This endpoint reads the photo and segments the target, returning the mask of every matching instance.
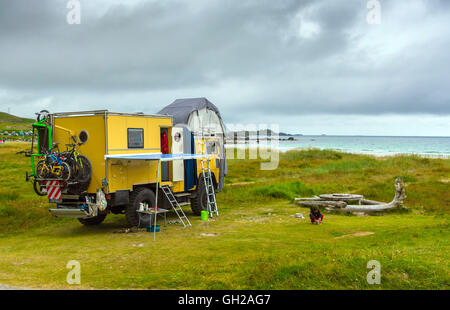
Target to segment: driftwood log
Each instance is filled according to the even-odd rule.
[[[406,199],[406,195],[404,183],[401,178],[397,178],[395,182],[395,197],[390,203],[386,203],[364,199],[363,195],[339,194],[330,194],[312,197],[310,198],[296,198],[295,200],[296,204],[306,207],[322,207],[329,211],[365,213],[380,212],[396,208],[402,208],[404,200]],[[358,201],[359,205],[353,205],[347,204],[354,201]]]
[[[399,208],[403,207],[403,203],[406,198],[406,193],[403,180],[401,178],[397,178],[395,182],[395,190],[396,190],[394,199],[389,203],[385,203],[374,201],[368,200],[364,201],[369,204],[365,205],[347,205],[347,207],[343,209],[337,211],[350,212],[362,212],[366,213],[375,212],[380,212],[385,211],[390,209]]]
[[[339,201],[343,201],[347,203],[348,204],[351,202],[358,202],[358,204],[360,200],[364,198],[363,195],[353,194],[326,194],[318,196],[322,199],[326,200]]]
[[[299,205],[306,207],[321,207],[326,208],[330,207],[339,208],[345,208],[347,205],[347,203],[343,201],[331,201],[321,200],[320,198],[316,200],[297,200],[296,198],[296,203]]]

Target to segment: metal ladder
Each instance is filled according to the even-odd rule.
[[[214,185],[210,168],[210,158],[200,158],[203,177],[204,183],[206,191],[207,201],[207,210],[212,218],[214,214],[219,217],[219,215],[214,187]],[[204,141],[203,134],[199,142],[201,154],[207,153],[206,147],[205,143],[200,141]],[[205,145],[204,151],[202,145]],[[205,161],[207,162],[206,167],[205,166]]]
[[[168,185],[163,185],[165,186],[161,186],[161,189],[164,193],[172,207],[175,212],[184,226],[184,227],[191,226],[193,226],[192,225],[187,217],[184,212],[181,206],[178,202],[172,191]]]

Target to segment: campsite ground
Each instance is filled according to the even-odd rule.
[[[382,158],[317,150],[289,152],[283,155],[278,169],[271,171],[260,171],[258,160],[230,160],[226,188],[218,197],[221,217],[206,227],[195,217],[191,217],[194,227],[187,229],[170,224],[157,235],[157,241],[153,242],[153,234],[142,232],[123,234],[113,233],[126,225],[124,216],[110,215],[102,225],[95,227],[84,227],[75,220],[51,218],[46,199],[35,196],[31,184],[25,183],[24,174],[28,167],[28,161],[14,152],[25,148],[25,144],[8,144],[0,146],[0,284],[19,287],[85,289],[95,288],[178,289],[450,289],[449,258],[450,243],[449,226],[449,202],[450,160],[402,156]],[[391,201],[394,193],[393,184],[396,176],[404,177],[408,197],[406,203],[412,212],[365,217],[325,214],[325,223],[319,227],[309,224],[308,219],[298,219],[292,216],[301,211],[307,218],[308,210],[296,206],[291,202],[294,197],[337,192],[362,193],[369,199]],[[78,260],[81,264],[81,285],[67,285],[66,280],[68,260]],[[371,260],[378,260],[381,264],[381,285],[368,285],[366,263]]]

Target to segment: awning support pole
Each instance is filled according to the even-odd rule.
[[[160,173],[160,168],[161,160],[158,160],[157,163],[157,170],[156,189],[155,205],[154,210],[154,223],[153,227],[154,231],[154,242],[156,239],[156,228],[157,216],[158,198],[159,179]]]

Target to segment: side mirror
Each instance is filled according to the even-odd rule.
[[[75,136],[71,136],[72,140],[76,143],[77,143],[76,137]]]

